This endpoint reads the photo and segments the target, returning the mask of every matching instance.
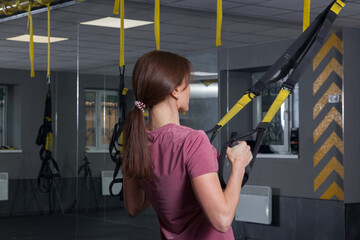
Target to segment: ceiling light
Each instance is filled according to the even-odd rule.
[[[195,72],[191,72],[191,75],[196,76],[217,76],[218,74],[219,73],[209,72],[201,72],[197,71]]]
[[[30,35],[28,34],[24,34],[19,36],[8,38],[5,40],[18,41],[25,42],[29,42],[30,38]],[[34,44],[35,43],[48,43],[48,37],[46,36],[33,35]],[[51,43],[68,40],[68,38],[52,37],[50,37],[50,41]]]
[[[119,18],[111,17],[104,17],[106,18],[101,18],[96,20],[88,21],[80,23],[80,24],[87,25],[105,27],[120,28],[120,20]],[[132,28],[145,25],[151,24],[154,22],[137,20],[128,19],[124,19],[124,29],[128,28]]]

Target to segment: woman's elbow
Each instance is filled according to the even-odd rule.
[[[230,229],[231,225],[232,224],[227,224],[229,225],[222,225],[214,228],[216,229],[216,230],[222,233],[225,233]]]
[[[232,219],[226,218],[227,217],[223,218],[219,218],[217,222],[212,223],[212,225],[216,230],[220,232],[225,233],[230,229],[232,223]]]
[[[136,217],[140,212],[140,211],[136,209],[126,208],[126,210],[129,216],[132,217]]]

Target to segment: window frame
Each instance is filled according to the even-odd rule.
[[[296,91],[288,97],[279,109],[280,117],[281,122],[283,122],[282,127],[283,125],[283,137],[284,141],[282,145],[278,145],[272,144],[269,145],[270,147],[275,153],[270,154],[291,154],[290,143],[290,136],[291,130],[294,126],[294,117],[295,111],[298,107],[295,109],[294,95],[297,94],[298,96],[298,86],[296,86]],[[262,121],[263,118],[261,108],[262,98],[262,94],[254,99],[253,110],[253,127],[256,128],[258,124]],[[263,74],[266,72],[252,72],[252,80],[253,84],[257,82],[261,77],[254,77],[254,74]],[[282,80],[286,81],[288,75]],[[278,93],[276,91],[276,96]]]
[[[85,89],[85,97],[84,106],[86,109],[86,93],[91,92],[91,93],[95,93],[95,109],[94,114],[95,116],[93,120],[94,121],[95,135],[95,146],[90,146],[86,145],[86,139],[85,142],[85,147],[90,151],[108,150],[109,144],[102,143],[102,134],[104,134],[105,136],[106,124],[105,126],[106,120],[106,107],[102,112],[101,102],[103,95],[106,100],[106,96],[110,95],[111,96],[116,96],[117,100],[118,98],[118,93],[116,90],[98,89]],[[104,121],[103,120],[104,125],[101,125],[101,119],[102,117]],[[85,122],[86,120],[86,113],[84,117],[85,118]],[[117,113],[119,110],[117,105],[117,107]],[[85,135],[87,134],[85,129]]]

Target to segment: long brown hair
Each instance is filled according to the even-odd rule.
[[[179,86],[185,81],[187,85],[190,83],[191,65],[187,59],[176,54],[168,52],[155,50],[147,53],[140,57],[134,67],[132,75],[132,87],[136,100],[141,102],[146,105],[146,108],[150,108],[166,99],[172,93],[175,88]],[[143,179],[150,179],[152,172],[151,157],[149,153],[145,119],[142,111],[135,106],[127,115],[124,127],[124,154],[122,170],[128,178]]]

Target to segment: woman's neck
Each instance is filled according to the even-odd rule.
[[[152,107],[149,111],[149,120],[148,125],[147,127],[149,131],[155,130],[167,124],[171,123],[175,124],[180,125],[179,114],[177,107],[176,100],[172,99],[173,98],[169,98]]]

